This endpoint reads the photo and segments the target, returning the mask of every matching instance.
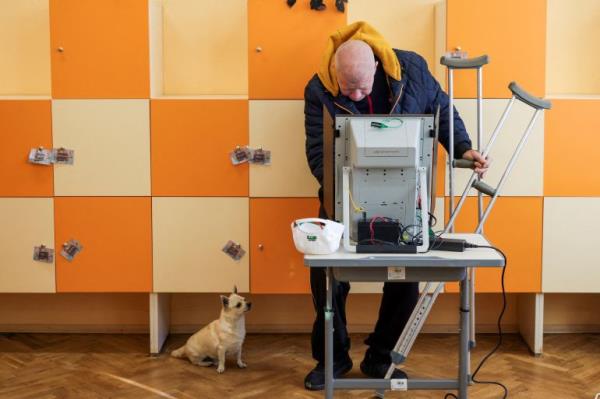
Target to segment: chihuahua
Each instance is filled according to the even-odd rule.
[[[171,352],[172,357],[182,358],[186,357],[194,364],[201,366],[212,366],[218,361],[217,373],[225,372],[225,356],[231,354],[237,354],[237,366],[244,369],[247,365],[242,360],[242,346],[245,336],[245,313],[251,309],[251,303],[246,301],[243,297],[237,295],[237,290],[235,286],[233,292],[229,297],[221,295],[222,308],[219,319],[213,321],[190,337],[184,346]]]

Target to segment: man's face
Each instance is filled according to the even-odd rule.
[[[338,75],[338,86],[339,84],[341,94],[348,97],[353,101],[360,101],[370,94],[372,90],[377,63],[376,62],[374,67],[366,68],[362,70],[354,70],[351,72],[342,73]]]

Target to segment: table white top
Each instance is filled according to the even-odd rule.
[[[304,255],[305,265],[309,267],[353,267],[376,266],[384,267],[393,266],[418,267],[502,267],[505,263],[501,254],[490,248],[469,248],[462,252],[439,251],[435,250],[426,253],[408,254],[371,254],[347,252],[341,245],[337,252],[329,255]],[[472,234],[452,233],[443,235],[444,238],[464,239],[469,243],[479,245],[490,246],[489,242],[480,234]]]

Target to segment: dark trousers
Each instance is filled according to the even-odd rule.
[[[378,319],[373,331],[364,342],[369,346],[369,350],[388,358],[390,352],[394,347],[418,300],[418,283],[390,282],[384,284],[383,295],[380,306]],[[311,289],[316,316],[312,331],[311,341],[313,358],[319,362],[324,362],[324,310],[326,303],[326,274],[324,268],[310,268]],[[334,315],[333,323],[334,329],[334,361],[345,358],[350,348],[350,339],[347,332],[345,307],[347,296],[350,290],[350,283],[333,281],[332,304]]]

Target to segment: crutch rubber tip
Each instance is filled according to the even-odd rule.
[[[406,359],[407,358],[403,355],[395,351],[391,351],[390,354],[391,359],[393,364],[396,365],[402,364]]]

